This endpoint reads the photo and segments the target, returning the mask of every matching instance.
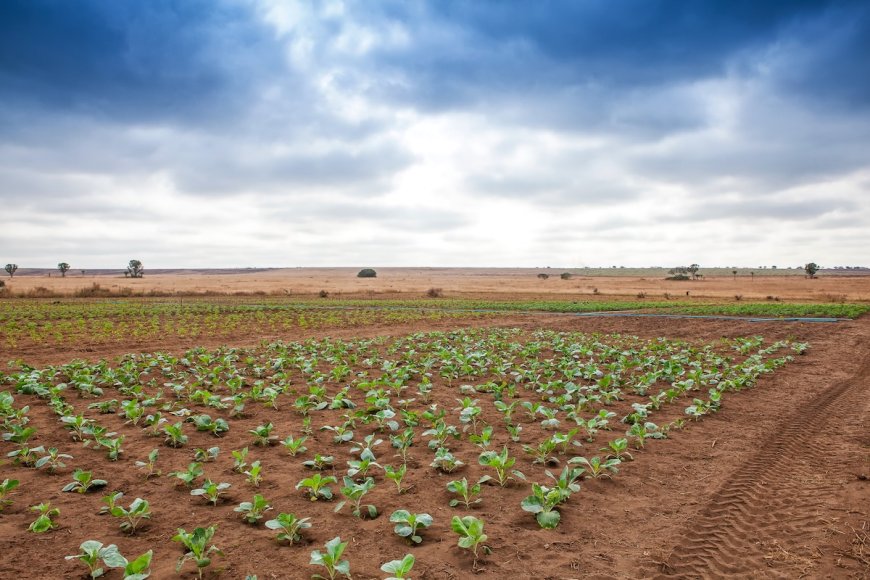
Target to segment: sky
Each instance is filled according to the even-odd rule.
[[[50,268],[62,260],[77,268],[122,268],[135,257],[147,268],[345,266],[672,266],[691,263],[712,266],[870,265],[870,3],[865,1],[739,0],[317,1],[261,0],[2,0],[0,15],[0,263]]]

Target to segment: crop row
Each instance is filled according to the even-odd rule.
[[[341,537],[373,535],[369,522],[395,534],[407,550],[426,541],[429,534],[454,533],[454,544],[469,551],[471,569],[488,556],[492,543],[484,529],[511,509],[499,496],[515,498],[517,508],[544,529],[556,528],[579,500],[582,482],[612,478],[652,441],[661,440],[720,409],[727,393],[748,388],[807,349],[806,344],[747,337],[700,345],[685,342],[545,331],[470,330],[450,333],[421,333],[395,339],[319,340],[271,344],[252,349],[193,349],[179,356],[163,353],[124,356],[116,364],[76,362],[38,369],[24,365],[1,379],[11,390],[0,395],[3,437],[20,476],[7,479],[0,497],[8,508],[14,493],[26,493],[38,515],[28,528],[35,533],[49,533],[63,518],[63,511],[84,501],[93,515],[77,527],[106,531],[105,515],[115,518],[122,532],[148,543],[142,555],[128,561],[115,545],[79,536],[80,554],[69,554],[92,570],[137,564],[124,577],[146,578],[152,559],[169,556],[159,539],[170,536],[184,548],[177,565],[193,562],[201,574],[223,552],[236,572],[248,566],[236,546],[217,548],[220,536],[216,524],[236,490],[245,489],[228,525],[278,533],[270,537],[288,546],[331,537],[309,560],[331,577],[350,574]],[[186,532],[178,503],[209,506],[201,526]],[[384,564],[384,570],[402,579],[416,562],[410,553]],[[112,484],[121,469],[142,473],[119,489]],[[61,490],[60,507],[51,506],[42,495],[46,486]],[[96,489],[114,489],[97,503],[88,500]],[[426,487],[444,475],[439,494]],[[374,547],[385,543],[397,557],[398,547],[376,538]],[[46,479],[36,485],[33,472],[44,472]],[[265,516],[277,506],[283,507],[272,520]],[[299,554],[286,557],[304,566]]]

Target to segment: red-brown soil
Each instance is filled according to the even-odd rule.
[[[472,324],[594,332],[610,332],[711,342],[721,337],[763,335],[770,341],[787,338],[810,342],[810,351],[745,391],[728,394],[720,412],[640,451],[612,480],[588,481],[562,510],[562,523],[556,530],[543,530],[518,506],[528,486],[484,490],[484,502],[471,512],[484,520],[493,553],[482,560],[480,578],[634,578],[644,576],[708,577],[865,578],[870,574],[870,523],[870,438],[867,427],[870,378],[870,318],[833,324],[647,319],[595,319],[543,315],[492,318]],[[350,541],[346,553],[355,579],[383,578],[378,565],[409,552],[417,556],[414,579],[473,578],[470,558],[455,546],[455,536],[450,530],[445,481],[459,477],[477,478],[485,472],[475,464],[454,475],[438,475],[424,464],[408,473],[412,491],[401,497],[381,477],[371,498],[383,514],[374,521],[360,521],[346,513],[332,516],[330,506],[313,505],[292,488],[300,477],[299,459],[288,456],[280,446],[262,450],[251,446],[251,459],[263,458],[267,468],[260,492],[280,511],[315,516],[302,546],[277,546],[272,531],[243,524],[233,508],[256,491],[230,470],[229,451],[251,444],[247,430],[266,421],[275,422],[277,435],[298,434],[299,416],[289,410],[258,410],[256,416],[232,421],[232,429],[222,440],[187,428],[191,442],[177,451],[143,437],[117,416],[103,416],[102,422],[128,436],[119,463],[73,442],[45,404],[33,398],[31,416],[40,433],[34,444],[55,445],[76,457],[69,466],[84,467],[109,480],[109,489],[122,489],[128,502],[138,496],[150,499],[155,518],[132,538],[106,517],[97,515],[102,494],[61,494],[72,467],[54,475],[4,464],[0,476],[22,480],[11,505],[0,514],[0,578],[83,578],[81,563],[63,561],[86,538],[116,544],[129,556],[154,548],[153,578],[171,578],[181,549],[170,540],[177,528],[218,523],[215,542],[227,555],[216,559],[209,577],[307,578],[319,570],[308,565],[309,553],[337,534]],[[182,468],[191,460],[192,448],[217,445],[223,450],[217,464],[205,464],[207,476],[234,484],[217,508],[174,487],[166,476],[145,481],[133,462],[159,446],[163,473]],[[386,517],[398,507],[430,512],[436,520],[420,546],[410,547],[393,534]],[[32,350],[16,353],[35,365],[61,363],[78,356],[111,356],[134,350],[182,351],[193,344],[120,344],[104,352],[56,352]],[[289,340],[311,336],[367,336],[463,326],[458,321],[435,324],[310,332],[280,337]],[[25,531],[33,517],[27,507],[48,499],[61,510],[60,528],[40,536]],[[317,432],[308,442],[309,449],[329,440],[329,433]],[[454,408],[455,389],[441,394],[443,407]],[[261,337],[238,338],[237,345],[255,345]],[[518,468],[533,471],[528,458],[519,457]],[[183,577],[195,577],[189,564]],[[121,578],[115,570],[107,578]]]

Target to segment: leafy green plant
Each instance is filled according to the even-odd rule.
[[[189,533],[182,528],[178,528],[177,533],[172,539],[177,542],[181,543],[188,551],[178,559],[175,572],[179,572],[184,565],[189,560],[193,560],[197,567],[198,577],[202,579],[203,569],[211,564],[211,554],[223,555],[221,550],[213,545],[209,545],[218,526],[213,525],[206,528],[199,527],[195,528],[193,532]]]
[[[49,473],[54,473],[57,469],[61,469],[66,466],[62,459],[73,459],[72,455],[59,453],[58,449],[52,447],[47,450],[48,455],[42,457],[37,460],[34,465],[37,469],[47,467]]]
[[[525,476],[521,471],[509,469],[515,464],[516,459],[509,456],[506,445],[500,453],[493,451],[484,451],[479,457],[479,464],[493,468],[496,472],[496,480],[501,487],[504,487],[507,483],[515,478],[525,480]],[[480,479],[480,483],[492,480],[492,477],[485,475]]]
[[[424,513],[418,514],[412,513],[406,510],[396,510],[391,515],[389,521],[395,523],[394,532],[401,537],[408,539],[410,543],[422,543],[422,538],[418,533],[418,528],[427,528],[431,526],[433,522],[433,518],[428,514]]]
[[[310,460],[303,461],[302,465],[311,469],[322,470],[333,465],[334,460],[333,456],[323,456],[319,454],[315,453],[314,459]]]
[[[568,461],[571,464],[577,464],[582,466],[588,476],[592,478],[611,477],[611,473],[618,473],[618,466],[621,462],[619,459],[613,458],[602,460],[599,456],[595,456],[588,459],[584,457],[575,457]]]
[[[390,436],[391,445],[398,450],[397,456],[398,456],[402,459],[403,463],[407,463],[408,453],[410,448],[413,444],[414,432],[413,428],[408,427],[399,434]]]
[[[535,463],[547,465],[557,465],[559,462],[554,453],[556,452],[557,442],[550,438],[539,443],[536,447],[529,445],[523,445],[522,448],[525,453],[535,456],[533,462]]]
[[[30,510],[38,513],[40,515],[30,525],[28,529],[35,533],[43,533],[57,527],[57,524],[52,520],[56,517],[60,515],[60,510],[51,506],[50,502],[45,502],[32,507],[31,505]]]
[[[560,503],[568,500],[572,493],[580,492],[581,486],[576,482],[582,478],[584,471],[582,468],[572,468],[566,465],[557,477],[547,469],[545,472],[547,476],[554,480],[555,485],[553,489],[557,490],[560,495]]]
[[[218,483],[206,478],[202,485],[202,487],[191,490],[190,495],[205,497],[212,505],[216,505],[224,491],[230,488],[232,484],[224,482]]]
[[[6,497],[15,489],[19,486],[19,480],[13,479],[4,479],[0,487],[0,511],[1,511],[12,503],[12,501]]]
[[[532,487],[532,495],[528,496],[522,500],[521,505],[522,509],[535,515],[537,521],[542,528],[550,529],[556,527],[560,521],[560,514],[555,508],[563,501],[562,496],[562,490],[553,488],[549,488],[533,482]]]
[[[220,448],[216,446],[206,449],[198,448],[194,450],[194,461],[203,463],[216,461],[217,458],[220,452]]]
[[[247,446],[239,450],[230,451],[234,461],[233,471],[240,473],[244,472],[245,469],[248,465],[246,461],[248,453],[249,452]]]
[[[86,493],[96,488],[104,487],[108,484],[106,480],[98,479],[93,478],[92,472],[79,469],[77,469],[72,473],[73,481],[62,488],[62,491],[67,492],[75,491],[82,494]]]
[[[145,462],[138,460],[134,463],[136,467],[145,470],[146,474],[145,475],[146,479],[151,477],[160,475],[160,471],[156,469],[156,463],[159,456],[159,450],[156,448],[150,451]]]
[[[189,488],[203,473],[202,464],[197,462],[191,462],[185,471],[180,471],[170,472],[168,476],[177,478],[180,482],[184,483]]]
[[[202,414],[191,417],[190,419],[198,431],[203,431],[212,433],[215,437],[219,437],[223,434],[229,431],[229,425],[225,419],[221,418],[213,419],[207,414]]]
[[[326,570],[329,580],[334,580],[339,574],[350,579],[350,565],[348,560],[341,560],[343,553],[347,546],[347,542],[342,542],[338,536],[325,543],[325,553],[318,550],[312,551],[310,561],[311,565],[323,566]],[[316,574],[312,577],[325,580],[327,577]]]
[[[241,513],[243,518],[250,524],[254,524],[262,518],[265,512],[271,510],[272,508],[268,502],[261,494],[255,494],[252,501],[240,503],[234,510],[236,512]]]
[[[248,482],[255,487],[259,487],[262,479],[262,468],[261,463],[258,459],[251,464],[250,469],[244,471],[244,475],[245,475]]]
[[[450,473],[465,464],[455,457],[448,448],[441,447],[436,450],[434,458],[430,466],[435,468],[445,473]]]
[[[345,504],[350,503],[352,510],[352,514],[358,518],[362,518],[362,508],[366,507],[369,518],[376,518],[378,513],[374,505],[370,505],[363,506],[361,503],[365,495],[374,488],[375,484],[374,479],[370,477],[366,478],[362,483],[355,482],[351,477],[345,476],[343,479],[343,485],[340,490],[342,494],[346,499],[339,502],[335,507],[334,512],[340,511]]]
[[[600,451],[607,451],[608,453],[607,458],[619,459],[620,461],[629,460],[633,460],[633,456],[628,451],[628,438],[619,438],[608,442],[607,447],[601,448]]]
[[[309,522],[310,518],[297,518],[294,514],[280,513],[273,519],[265,522],[266,527],[273,530],[280,530],[277,536],[277,541],[287,541],[291,544],[297,541],[301,540],[301,530],[310,528],[313,525]]]
[[[106,573],[100,565],[100,561],[105,566],[112,568],[123,568],[127,565],[127,561],[120,553],[116,545],[112,544],[105,546],[100,542],[95,540],[89,540],[81,543],[79,554],[66,556],[65,560],[79,560],[88,567],[90,578],[97,578],[102,576]]]
[[[132,560],[128,561],[124,567],[124,580],[146,580],[150,575],[150,567],[153,556],[153,552],[151,549]]]
[[[463,478],[462,480],[456,480],[448,482],[446,486],[449,491],[459,496],[460,499],[451,499],[449,504],[452,508],[462,503],[467,509],[474,505],[479,503],[483,500],[479,496],[481,492],[481,486],[480,481],[470,485],[467,479]]]
[[[415,563],[415,557],[411,554],[407,554],[400,560],[393,560],[381,565],[381,570],[392,575],[385,580],[398,580],[409,579],[408,575],[411,571]]]
[[[403,479],[407,472],[407,465],[404,463],[397,467],[389,465],[384,466],[385,476],[396,484],[398,493],[401,494],[406,490],[402,486]]]
[[[321,498],[331,500],[333,496],[332,490],[328,484],[336,483],[337,479],[333,476],[322,477],[320,473],[316,473],[311,476],[300,481],[296,485],[296,490],[305,490],[311,501],[316,501]]]
[[[274,425],[270,422],[257,426],[257,427],[249,431],[254,437],[254,444],[260,446],[270,446],[277,442],[277,436],[271,435]]]
[[[137,498],[133,500],[128,509],[116,504],[110,507],[109,513],[113,516],[122,520],[120,526],[121,530],[133,535],[143,520],[150,519],[152,514],[150,510],[150,505],[148,501],[141,498]]]
[[[287,451],[291,456],[295,456],[304,452],[308,449],[304,446],[304,442],[309,438],[306,436],[301,436],[295,439],[291,434],[282,441],[282,444]]]
[[[176,448],[184,446],[188,441],[188,436],[183,433],[183,426],[182,422],[178,422],[171,425],[166,425],[163,427],[163,431],[166,436],[164,442],[167,446]]]
[[[486,554],[491,553],[491,549],[483,543],[489,538],[484,532],[484,522],[472,516],[453,516],[451,523],[451,529],[459,535],[458,547],[471,551],[473,555],[473,561],[472,568],[476,569],[480,551]]]

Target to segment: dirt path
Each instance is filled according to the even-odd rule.
[[[868,474],[868,389],[870,385],[870,339],[855,354],[860,365],[854,374],[821,389],[805,402],[788,411],[757,447],[757,451],[739,461],[739,466],[699,509],[682,536],[675,542],[669,558],[659,563],[659,577],[726,577],[745,576],[779,578],[817,577],[868,578],[868,521],[870,517],[870,488],[866,478]]]

